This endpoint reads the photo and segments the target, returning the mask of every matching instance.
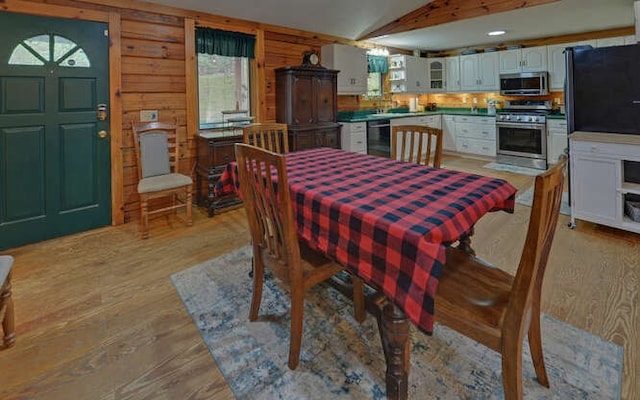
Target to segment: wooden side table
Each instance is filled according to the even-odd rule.
[[[234,144],[243,142],[242,134],[241,130],[225,129],[205,131],[199,133],[196,137],[197,146],[196,187],[197,193],[196,200],[199,206],[207,207],[209,217],[213,216],[216,210],[238,204],[242,201],[235,194],[231,194],[218,197],[214,191],[216,185],[228,163],[235,160],[235,153]],[[206,195],[202,184],[206,181],[207,186]]]

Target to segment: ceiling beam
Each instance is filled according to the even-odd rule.
[[[433,0],[427,4],[371,32],[364,35],[356,40],[364,40],[385,35],[409,31],[438,25],[446,23],[508,11],[555,2],[560,0]]]

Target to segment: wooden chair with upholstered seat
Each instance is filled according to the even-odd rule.
[[[431,166],[435,168],[439,168],[441,163],[443,134],[441,129],[434,128],[420,125],[401,125],[392,127],[391,148],[391,158],[403,161]]]
[[[0,317],[2,318],[3,340],[3,348],[7,348],[13,346],[15,342],[15,333],[14,310],[13,302],[11,296],[11,277],[12,273],[13,257],[9,256],[0,256]]]
[[[277,153],[289,153],[288,138],[287,124],[273,123],[257,123],[248,125],[243,128],[243,143],[248,144]]]
[[[140,124],[131,123],[134,134],[134,144],[137,157],[139,182],[137,187],[141,203],[141,230],[142,238],[148,238],[148,218],[150,214],[162,213],[171,210],[175,210],[184,207],[186,211],[186,226],[192,226],[192,177],[179,173],[178,159],[177,125],[160,122],[152,122]],[[153,210],[149,212],[149,200],[170,197],[170,204]]]
[[[556,166],[535,178],[534,198],[525,243],[515,277],[462,250],[451,247],[447,249],[446,261],[437,291],[435,302],[435,316],[437,321],[500,353],[502,358],[502,372],[503,386],[506,400],[519,400],[523,398],[522,379],[522,349],[524,337],[528,332],[529,346],[538,381],[544,386],[550,387],[544,363],[541,337],[540,314],[541,289],[561,204],[566,156]]]
[[[250,229],[253,249],[254,267],[253,292],[249,317],[252,322],[257,319],[261,303],[265,266],[279,279],[290,286],[291,311],[290,344],[288,366],[293,370],[298,366],[302,338],[304,298],[305,292],[315,285],[329,279],[345,269],[342,266],[326,258],[322,253],[310,249],[306,243],[298,238],[289,189],[284,155],[279,154],[245,144],[236,144],[235,150],[241,191]],[[364,299],[362,282],[358,279],[354,279],[353,292],[356,319],[361,322],[364,318]],[[272,171],[267,174],[262,171]]]

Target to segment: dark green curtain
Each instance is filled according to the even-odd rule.
[[[383,56],[367,55],[368,63],[368,71],[369,73],[373,72],[386,73],[388,72],[388,62],[387,57]]]
[[[195,38],[196,36],[196,49],[197,53],[213,54],[231,57],[240,57],[255,58],[255,36],[241,33],[201,27],[196,27]]]

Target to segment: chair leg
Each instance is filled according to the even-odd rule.
[[[186,199],[186,217],[187,221],[186,222],[187,226],[191,226],[193,225],[192,214],[192,188],[190,185],[187,190]]]
[[[142,239],[146,239],[149,237],[148,226],[148,199],[144,196],[142,197],[141,198],[141,233]]]
[[[537,378],[540,384],[548,388],[550,387],[549,381],[544,362],[544,358],[541,337],[540,312],[540,306],[539,301],[534,300],[531,311],[531,321],[528,333],[528,338],[531,355]]]
[[[513,334],[514,335],[503,336],[503,344],[501,353],[502,359],[502,371],[503,387],[505,396],[505,400],[523,400],[522,369],[522,337],[518,338],[519,335]]]
[[[353,299],[354,309],[354,314],[356,321],[360,323],[364,322],[366,316],[365,313],[364,288],[364,282],[358,277],[352,274]]]
[[[291,287],[291,317],[290,340],[289,358],[288,365],[291,370],[295,370],[298,367],[301,348],[303,325],[304,293],[303,288],[297,288]]]
[[[10,272],[5,284],[0,292],[0,310],[5,309],[5,314],[2,322],[3,334],[4,334],[3,338],[4,348],[8,348],[14,345],[15,341],[15,333],[14,308],[11,293],[11,274]]]
[[[250,321],[255,321],[258,317],[259,310],[261,303],[262,294],[264,279],[264,265],[260,256],[256,256],[256,250],[254,247],[253,266],[253,290],[249,318]]]

